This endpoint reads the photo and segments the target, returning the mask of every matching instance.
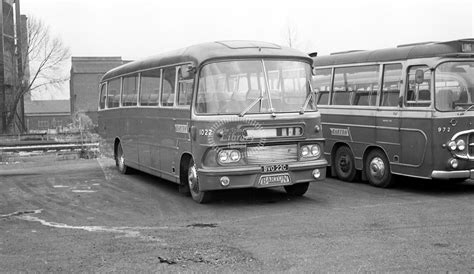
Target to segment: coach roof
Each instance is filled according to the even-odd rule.
[[[474,43],[474,39],[463,39],[461,40],[443,42],[430,42],[417,44],[403,45],[393,48],[383,49],[368,51],[355,51],[343,53],[335,53],[331,55],[324,56],[320,56],[313,58],[315,66],[321,67],[322,66],[326,66],[361,63],[374,62],[383,62],[421,58],[427,58],[453,54],[462,55],[461,50],[462,43]]]
[[[309,56],[295,49],[284,47],[271,43],[256,41],[218,41],[194,45],[181,49],[161,54],[147,58],[131,62],[115,68],[107,72],[102,78],[103,80],[112,78],[137,71],[158,67],[188,62],[192,62],[197,66],[208,60],[217,59],[239,58],[246,57],[253,58],[278,57],[303,59],[311,63]]]

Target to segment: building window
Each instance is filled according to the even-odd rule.
[[[39,120],[38,123],[38,128],[49,128],[49,121],[45,120]]]

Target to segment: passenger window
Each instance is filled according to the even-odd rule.
[[[103,109],[105,108],[106,96],[106,83],[102,83],[100,87],[99,104],[99,109]]]
[[[379,88],[378,84],[379,66],[377,65],[373,65],[369,66],[364,66],[340,68],[335,68],[334,84],[332,102],[333,105],[343,105],[366,106],[375,106],[376,104],[377,92]]]
[[[402,79],[402,64],[388,64],[384,65],[383,80],[382,92],[381,97],[381,106],[398,106],[399,96]]]
[[[168,67],[170,68],[165,68],[163,71],[163,82],[161,102],[162,102],[162,106],[174,106],[175,88],[176,71],[175,67]]]
[[[107,87],[107,108],[114,108],[119,107],[120,99],[120,90],[121,78],[117,78],[108,82]]]
[[[431,105],[431,87],[430,89],[431,81],[431,72],[427,66],[413,66],[409,68],[408,75],[408,86],[405,97],[406,97],[406,106],[411,107],[426,107]],[[417,79],[417,71],[422,77]]]
[[[122,97],[122,106],[136,106],[137,104],[138,88],[138,75],[136,74],[131,76],[127,76],[123,78]]]
[[[195,75],[191,73],[191,74],[183,76],[182,69],[182,68],[179,69],[178,88],[178,105],[181,106],[190,106],[192,100],[193,86],[194,81],[193,77]]]
[[[312,86],[314,90],[317,94],[317,104],[320,105],[327,105],[329,101],[329,97],[331,85],[331,81],[332,69],[318,69],[313,77]]]
[[[141,73],[140,82],[140,106],[158,106],[159,102],[159,95],[161,76],[161,69],[154,69],[156,70],[145,71]]]

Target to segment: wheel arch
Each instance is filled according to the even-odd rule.
[[[119,137],[115,137],[114,142],[114,160],[117,156],[117,150],[118,146],[121,142],[121,141]]]
[[[190,160],[194,159],[191,153],[189,152],[184,152],[181,156],[180,160],[179,169],[179,180],[180,184],[187,184],[187,171],[189,164]]]

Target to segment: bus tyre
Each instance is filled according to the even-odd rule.
[[[303,196],[307,191],[309,187],[309,182],[305,183],[300,183],[292,185],[284,186],[284,188],[287,193],[288,194],[292,196]]]
[[[192,197],[195,202],[200,203],[206,203],[210,201],[211,199],[212,193],[208,191],[202,191],[200,190],[198,174],[197,173],[197,169],[195,165],[193,160],[191,159],[189,163],[187,175],[189,188]]]
[[[354,157],[350,148],[346,146],[341,146],[336,150],[334,162],[335,166],[335,173],[339,179],[345,181],[350,182],[354,181],[356,177],[356,173]]]
[[[116,165],[118,168],[119,172],[120,172],[123,174],[128,174],[132,171],[131,170],[128,166],[125,165],[124,155],[122,147],[120,143],[119,142],[117,149],[116,158],[115,156]]]
[[[390,169],[390,165],[387,158],[383,152],[379,150],[372,150],[368,155],[365,162],[365,170],[367,178],[370,184],[377,187],[386,188],[393,186],[394,182],[394,177],[391,173]]]

